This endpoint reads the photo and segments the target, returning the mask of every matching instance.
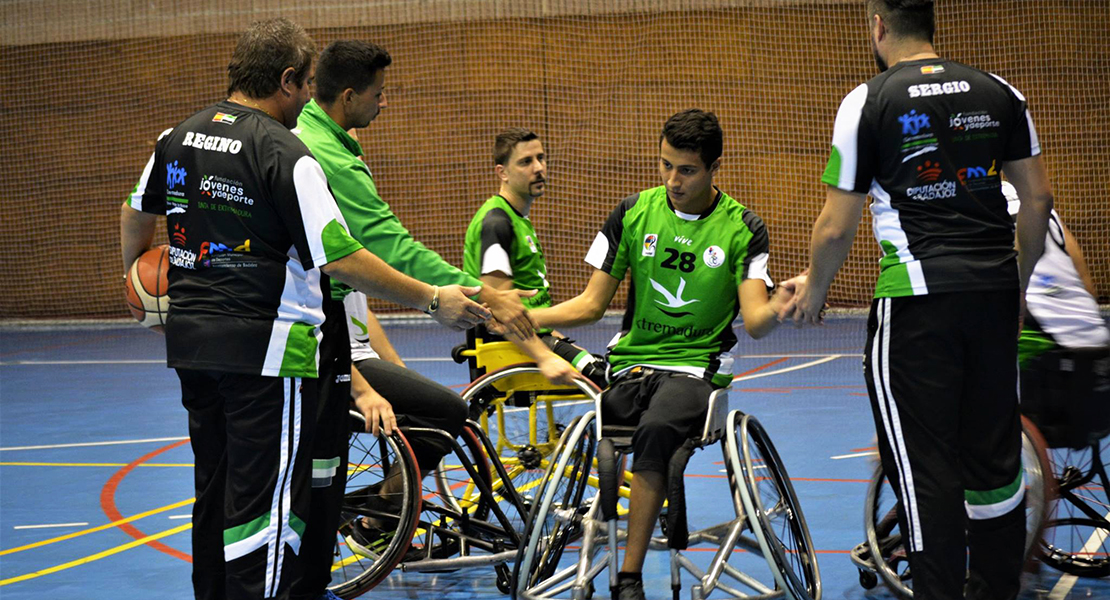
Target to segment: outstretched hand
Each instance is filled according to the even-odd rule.
[[[481,289],[483,303],[488,306],[488,310],[493,316],[504,328],[504,333],[494,332],[507,337],[511,337],[521,340],[531,337],[537,327],[520,300],[523,297],[531,297],[537,294],[537,290],[497,290],[486,286]]]
[[[476,295],[481,291],[479,287],[467,287],[456,285],[439,287],[439,306],[431,315],[434,320],[454,330],[466,330],[489,319],[491,314],[488,309],[470,299],[470,296]]]

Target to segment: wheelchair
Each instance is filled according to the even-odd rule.
[[[468,330],[466,344],[453,348],[452,357],[457,363],[468,363],[472,382],[461,394],[471,408],[470,416],[488,433],[515,489],[530,500],[547,468],[562,433],[570,422],[593,406],[593,396],[576,386],[556,385],[549,382],[532,366],[531,359],[512,343],[490,335],[483,327]],[[625,486],[619,493],[627,499],[628,491]],[[503,484],[494,480],[494,490],[500,489]],[[596,487],[596,480],[590,483]]]
[[[720,446],[729,483],[726,504],[733,507],[728,521],[689,532],[682,486],[669,485],[662,537],[652,537],[650,548],[669,550],[672,595],[679,599],[683,570],[697,579],[691,589],[692,599],[701,600],[718,591],[730,598],[773,598],[820,600],[821,584],[815,551],[801,508],[785,469],[767,433],[755,418],[728,407],[728,390],[717,390],[711,395],[706,421],[700,436],[691,440],[671,463],[667,480],[680,482],[690,452],[715,444]],[[511,596],[515,599],[592,598],[595,578],[608,568],[609,588],[615,588],[618,570],[617,547],[626,534],[619,526],[618,497],[624,462],[635,427],[602,425],[601,420],[601,395],[596,396],[592,410],[576,418],[563,432],[530,511],[526,532],[513,566]],[[716,546],[709,567],[704,570],[685,553],[691,543]],[[761,577],[750,574],[751,568],[770,569]],[[596,490],[588,485],[593,478],[599,482]]]
[[[1081,577],[1110,577],[1110,523],[1110,483],[1105,462],[1110,454],[1110,349],[1106,348],[1056,349],[1035,358],[1022,370],[1022,411],[1040,427],[1050,448],[1058,499],[1046,522],[1040,552],[1042,562],[1062,572]]]
[[[365,422],[360,414],[351,410],[350,449],[346,488],[336,540],[330,590],[342,598],[355,598],[377,585],[395,569],[405,572],[444,572],[484,566],[494,566],[498,589],[508,594],[511,572],[506,564],[514,559],[521,542],[524,522],[531,507],[530,499],[517,490],[514,483],[520,480],[520,456],[509,455],[504,463],[497,446],[480,423],[469,419],[456,439],[442,430],[401,426],[390,436],[374,436],[364,431]],[[423,480],[408,440],[413,437],[442,436],[449,441],[452,449],[432,475]],[[517,365],[486,374],[476,390],[504,381],[517,383],[544,379],[535,366]],[[566,389],[591,402],[600,393],[590,382],[583,381]],[[374,524],[375,539],[356,543],[352,537],[360,522]],[[483,415],[486,407],[475,394],[464,396]]]
[[[866,539],[850,552],[849,557],[859,570],[859,582],[864,589],[873,589],[880,579],[896,597],[906,599],[913,597],[912,576],[897,517],[898,500],[879,464],[869,483],[864,510],[864,520]],[[1037,551],[1042,530],[1045,526],[1054,496],[1054,483],[1052,466],[1046,453],[1047,445],[1037,428],[1030,420],[1022,416],[1022,446],[1021,455],[1025,478],[1026,520],[1025,556],[1027,560]]]

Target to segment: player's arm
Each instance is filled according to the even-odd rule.
[[[134,188],[121,207],[120,222],[120,235],[121,251],[125,275],[137,258],[152,245],[157,216],[165,214],[164,190],[162,190],[158,178],[151,179],[158,154],[156,150],[150,156]],[[161,133],[156,144],[161,142],[173,129],[167,129]]]
[[[740,310],[745,330],[751,338],[758,339],[770,333],[779,323],[779,313],[787,306],[793,295],[793,286],[781,286],[769,296],[766,283],[763,279],[753,278],[743,281],[738,288],[738,298],[740,306]]]
[[[828,185],[826,201],[812,231],[810,246],[810,259],[807,279],[804,285],[799,285],[793,303],[795,323],[819,324],[828,292],[836,273],[846,260],[856,234],[866,200],[866,194],[850,192]]]
[[[560,327],[569,328],[591,324],[599,320],[604,314],[619,287],[620,281],[602,270],[597,269],[593,273],[584,291],[572,299],[548,308],[536,309],[530,313],[540,328],[551,328]]]
[[[436,321],[455,329],[464,329],[485,321],[490,315],[488,310],[467,298],[478,293],[478,289],[454,285],[442,287],[431,286],[401,273],[365,249],[360,249],[320,267],[323,272],[346,284],[367,294],[411,308],[427,310],[435,303],[439,305],[431,314]]]
[[[1010,183],[1014,185],[1021,203],[1016,220],[1019,274],[1021,289],[1025,291],[1034,268],[1042,253],[1047,232],[1047,224],[1053,205],[1053,196],[1046,169],[1038,153],[1027,158],[1003,163],[1003,171]]]
[[[363,415],[366,425],[365,431],[378,435],[380,427],[386,435],[390,435],[397,426],[397,421],[391,404],[372,387],[355,365],[352,365],[351,374],[351,395],[357,409]]]
[[[518,348],[535,362],[543,374],[549,381],[559,384],[570,384],[573,379],[582,377],[578,371],[569,363],[558,356],[533,332],[528,337],[521,339],[517,337],[511,337],[507,338]],[[484,286],[500,291],[513,290],[512,278],[500,271],[493,271],[482,276],[481,280]]]
[[[1063,223],[1059,223],[1063,232],[1065,241],[1065,251],[1072,260],[1079,276],[1085,288],[1094,298],[1098,298],[1097,288],[1087,266],[1082,250],[1077,241],[1071,233]]]
[[[365,323],[371,348],[379,355],[381,359],[399,366],[406,367],[403,361],[392,345],[386,333],[378,320],[372,311],[368,307],[367,314],[367,322]]]
[[[120,229],[121,251],[125,274],[142,253],[151,247],[154,237],[157,215],[147,213],[131,208],[130,203],[126,202],[121,206],[120,221]]]

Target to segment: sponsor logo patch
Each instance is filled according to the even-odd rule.
[[[989,167],[973,166],[962,168],[957,171],[957,176],[961,183],[970,191],[979,191],[997,188],[999,184],[999,178],[995,160]]]
[[[902,125],[902,135],[916,135],[924,129],[929,129],[931,126],[928,114],[918,114],[915,109],[897,118]]]
[[[996,120],[986,111],[978,111],[980,112],[960,113],[950,114],[949,121],[950,130],[960,132],[996,128],[1000,126],[1000,122]]]
[[[655,256],[658,238],[657,234],[646,234],[644,238],[642,253],[642,256],[649,257]]]
[[[942,170],[938,163],[934,163],[928,160],[917,167],[917,180],[924,183],[932,183],[937,181],[942,173]]]
[[[703,254],[703,260],[706,265],[711,268],[717,268],[724,264],[725,260],[725,254],[723,249],[716,245],[707,247]]]
[[[926,201],[952,198],[956,196],[957,183],[954,181],[946,180],[935,183],[912,187],[907,189],[907,196],[912,199],[920,201]]]

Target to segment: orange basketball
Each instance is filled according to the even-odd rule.
[[[168,285],[168,246],[164,245],[144,252],[133,264],[126,278],[126,294],[128,306],[136,320],[146,327],[160,331],[165,323],[169,308]]]

